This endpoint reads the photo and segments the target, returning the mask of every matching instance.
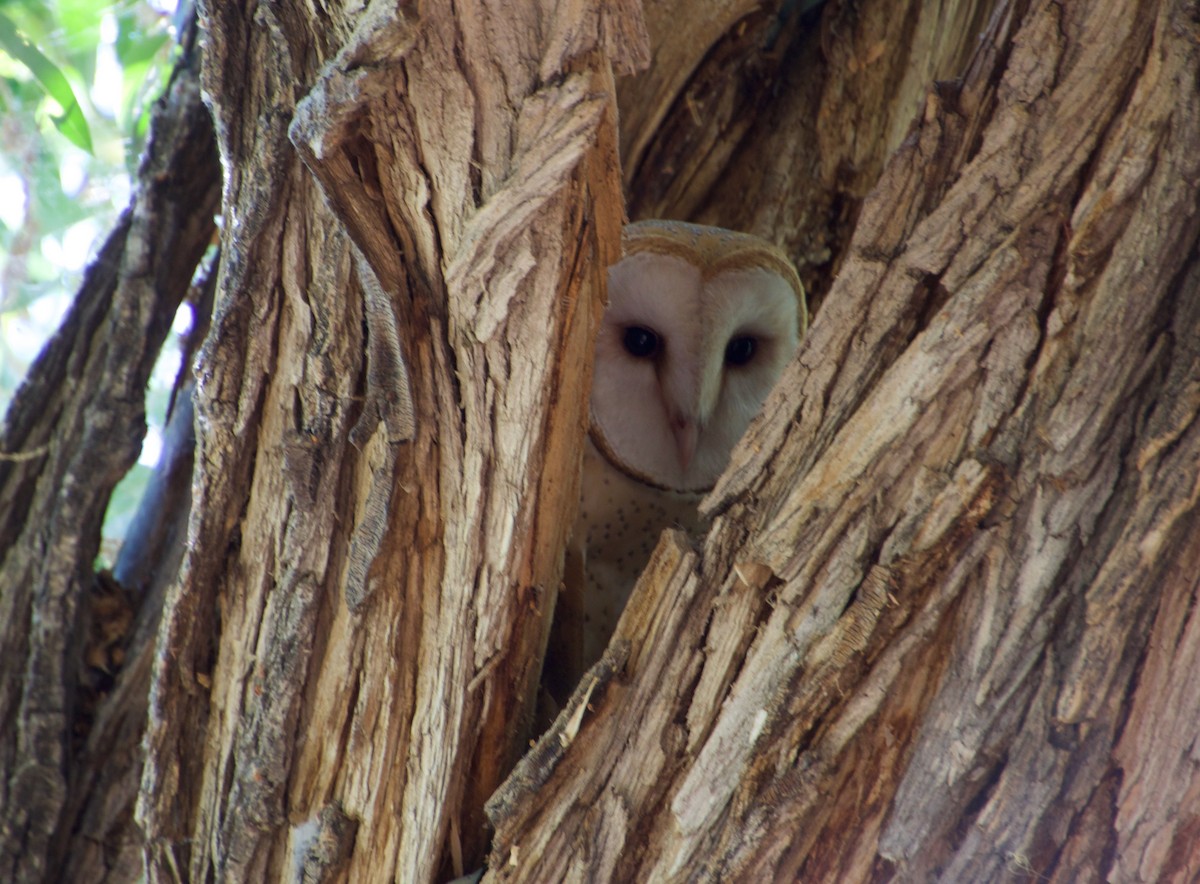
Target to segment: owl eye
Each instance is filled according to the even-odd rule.
[[[759,341],[753,336],[739,336],[731,339],[727,345],[725,353],[725,360],[727,364],[735,366],[743,366],[750,362],[755,356]]]
[[[656,332],[641,326],[630,326],[624,331],[623,344],[627,352],[637,358],[651,358],[659,352],[661,344],[659,336]]]

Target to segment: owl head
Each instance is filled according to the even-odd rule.
[[[758,237],[717,228],[670,221],[643,221],[625,227],[622,258],[608,273],[608,305],[597,338],[591,408],[591,439],[604,456],[621,471],[645,484],[674,491],[699,492],[709,490],[726,465],[731,452],[788,362],[808,324],[804,290],[794,267],[781,250]]]

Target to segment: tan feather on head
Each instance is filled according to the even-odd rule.
[[[791,285],[799,305],[799,332],[802,337],[807,331],[807,312],[806,293],[795,266],[780,247],[753,235],[721,228],[671,220],[653,219],[631,223],[624,228],[622,239],[623,257],[643,251],[674,255],[693,261],[702,268],[705,278],[711,278],[725,271],[747,267],[770,267]]]

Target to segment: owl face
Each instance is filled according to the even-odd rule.
[[[625,474],[647,484],[675,491],[698,492],[710,489],[725,466],[733,447],[759,409],[795,349],[806,322],[802,288],[790,263],[772,245],[743,234],[675,222],[642,222],[626,228],[625,257],[608,271],[609,304],[597,339],[591,408],[593,441],[606,458]]]

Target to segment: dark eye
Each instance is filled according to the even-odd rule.
[[[735,366],[744,366],[752,360],[757,350],[758,342],[756,338],[751,336],[739,336],[731,339],[727,345],[725,353],[725,360],[727,364]]]
[[[647,328],[639,326],[630,326],[624,331],[623,344],[628,353],[637,358],[650,358],[656,355],[660,348],[660,339],[657,333]]]

